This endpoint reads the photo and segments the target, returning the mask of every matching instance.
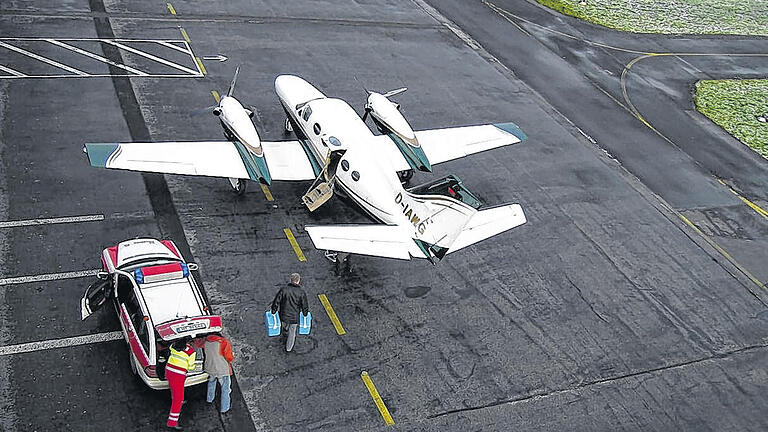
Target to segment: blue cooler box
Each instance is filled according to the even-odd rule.
[[[281,324],[280,319],[278,314],[274,314],[268,309],[265,313],[265,323],[267,331],[268,336],[272,337],[275,336],[279,336],[281,331]]]
[[[307,316],[300,312],[299,321],[298,333],[301,335],[306,335],[310,334],[311,326],[311,312],[308,311]]]

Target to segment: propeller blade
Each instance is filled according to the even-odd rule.
[[[204,114],[210,113],[213,109],[217,107],[219,105],[212,105],[210,106],[196,109],[191,112],[191,117],[198,117]]]
[[[227,97],[228,96],[232,97],[238,76],[240,67],[240,65],[238,65],[235,72],[229,88],[227,93]]]
[[[383,96],[388,98],[404,92],[407,90],[407,87],[404,87],[389,91],[383,94]]]

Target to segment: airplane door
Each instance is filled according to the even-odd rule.
[[[105,280],[99,280],[90,285],[87,289],[81,301],[81,319],[84,320],[94,312],[101,308],[105,304],[106,304],[112,290],[112,277]]]

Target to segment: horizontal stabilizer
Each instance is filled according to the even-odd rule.
[[[328,226],[307,226],[306,229],[316,249],[406,260],[410,259],[412,252],[418,256],[422,256],[411,236],[411,229],[395,225],[332,225]]]
[[[511,204],[491,208],[479,211],[469,220],[451,246],[448,252],[449,254],[468,246],[526,223],[527,221],[522,208],[519,204]]]

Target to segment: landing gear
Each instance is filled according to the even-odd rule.
[[[402,171],[398,171],[397,173],[400,181],[402,185],[406,186],[413,176],[414,172],[413,168],[408,170]]]
[[[325,257],[334,264],[334,272],[338,277],[343,273],[351,273],[351,254],[344,252],[325,251]]]
[[[286,118],[284,128],[286,133],[290,133],[293,132],[293,127],[291,123],[289,118]]]
[[[240,196],[244,194],[246,190],[247,185],[247,181],[243,179],[230,178],[228,179],[230,184],[230,185],[237,195]]]

